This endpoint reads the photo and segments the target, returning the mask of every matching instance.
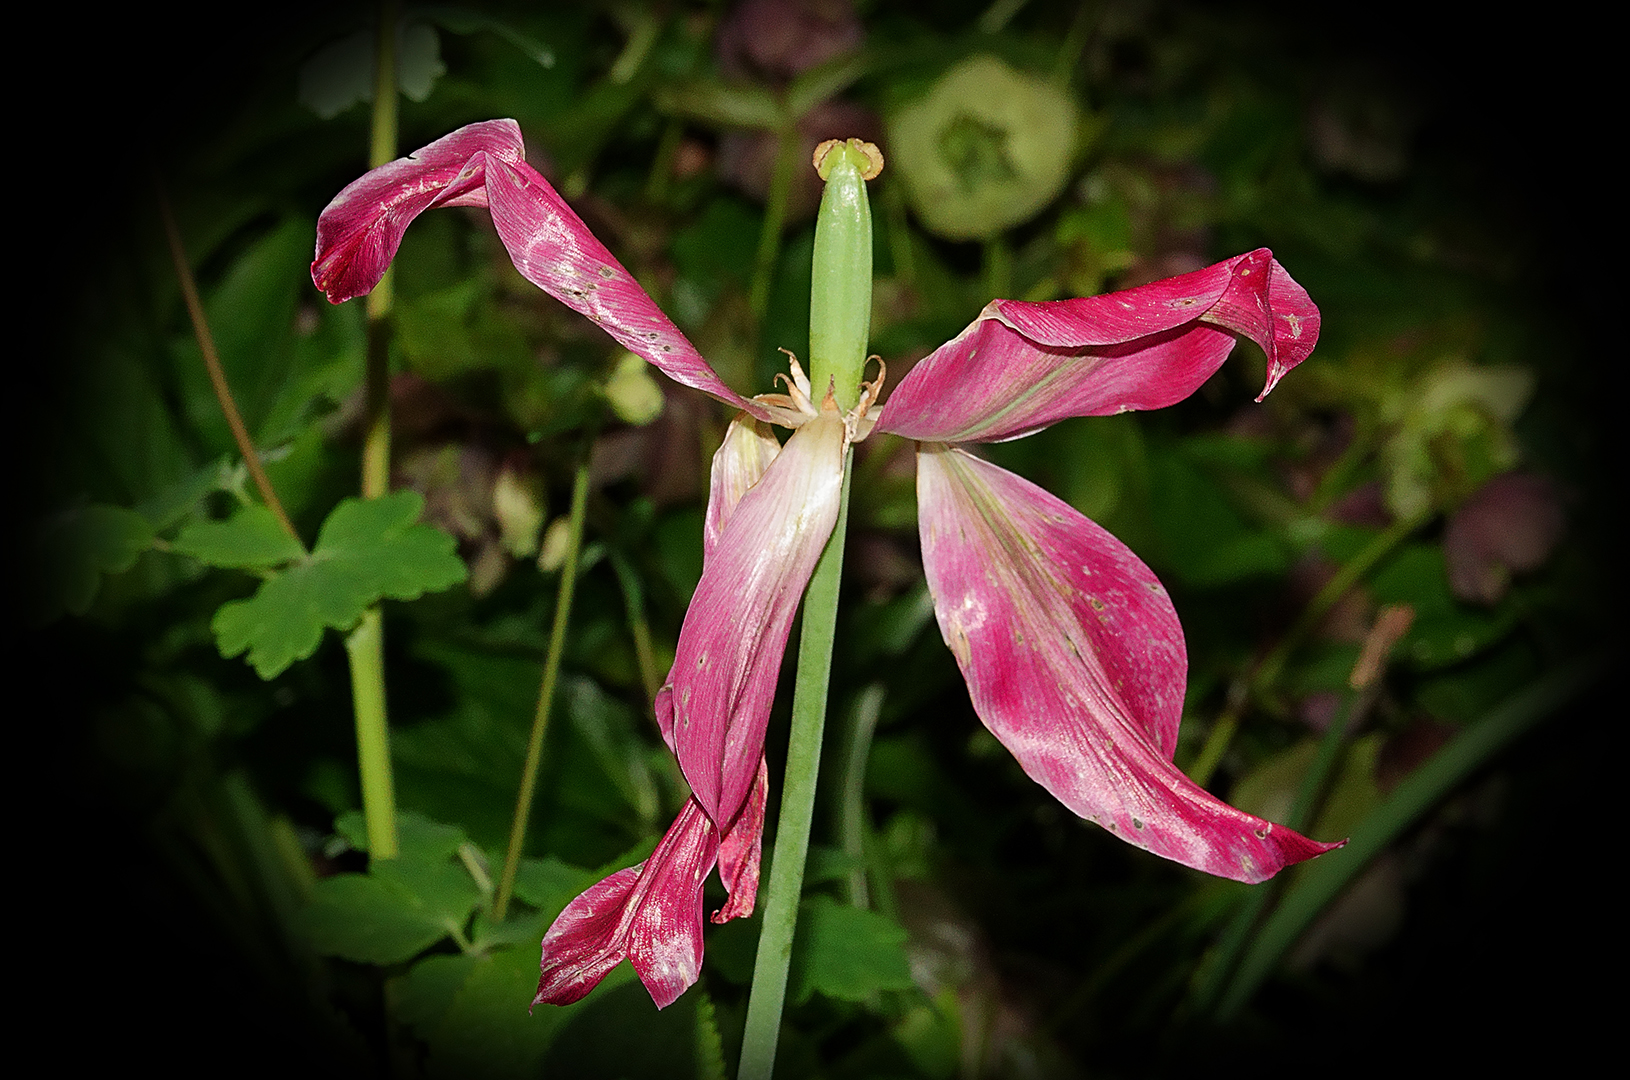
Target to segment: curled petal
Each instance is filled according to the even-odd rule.
[[[682,626],[669,681],[673,744],[682,770],[697,799],[722,829],[733,825],[756,778],[770,708],[792,619],[816,562],[837,519],[847,438],[842,419],[832,410],[800,426],[729,517],[709,557]]]
[[[659,1009],[675,1001],[698,978],[703,954],[702,885],[719,853],[718,832],[696,801],[691,798],[645,863],[617,872],[584,892],[566,907],[543,938],[540,980],[533,1003],[569,1004],[585,996],[622,960],[628,958]]]
[[[466,126],[410,155],[369,172],[342,191],[320,215],[313,279],[334,304],[370,291],[383,276],[410,221],[433,206],[488,206],[500,238],[520,274],[543,290],[598,324],[623,346],[655,365],[671,378],[756,415],[766,415],[761,406],[742,398],[724,384],[692,345],[542,176],[525,163],[521,130],[513,120],[495,120]]]
[[[434,207],[449,205],[486,205],[485,164],[489,161],[523,162],[524,146],[518,125],[512,120],[494,120],[465,126],[409,155],[372,170],[343,189],[320,214],[312,277],[333,304],[370,292],[376,286],[396,254],[407,227],[419,214]]]
[[[720,877],[729,895],[727,903],[710,917],[714,923],[721,924],[734,918],[750,916],[755,908],[761,860],[763,832],[768,790],[767,762],[761,753],[757,779],[735,824],[722,839],[719,852]]]
[[[1172,763],[1186,675],[1186,657],[1180,626],[1167,594],[1151,571],[1115,538],[1043,489],[958,449],[926,446],[918,458],[919,517],[924,563],[942,633],[965,676],[976,713],[1032,777],[1070,809],[1145,849],[1208,873],[1254,883],[1331,847],[1225,805],[1189,780]]]
[[[704,561],[711,555],[728,520],[743,496],[764,474],[780,451],[780,445],[769,425],[746,415],[739,415],[729,426],[724,440],[713,457],[710,475],[710,492],[704,531]]]
[[[1063,418],[1161,408],[1186,398],[1219,368],[1233,347],[1235,333],[1252,338],[1268,355],[1266,392],[1312,351],[1319,332],[1319,313],[1304,291],[1263,248],[1205,269],[1109,295],[1052,302],[993,301],[970,328],[917,364],[893,391],[877,422],[877,429],[924,441],[998,441],[1026,435]]]

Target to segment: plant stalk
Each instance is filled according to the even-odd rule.
[[[805,597],[785,777],[765,906],[744,1033],[738,1080],[770,1080],[773,1070],[814,811],[828,695],[849,497],[849,452],[845,462],[845,476],[837,523],[812,575]]]
[[[588,451],[586,446],[575,474],[572,499],[568,522],[568,544],[558,587],[556,606],[533,723],[531,729],[502,875],[493,908],[493,919],[501,922],[506,916],[524,847],[525,837],[535,795],[537,776],[559,673],[574,595],[586,513],[589,474]]]
[[[398,846],[383,659],[384,639],[381,607],[376,605],[366,611],[345,642],[350,663],[363,804],[371,858],[388,859],[396,857]],[[389,401],[389,351],[393,297],[393,273],[389,270],[367,298],[368,336],[364,397],[364,439],[360,487],[363,498],[378,498],[389,492],[391,435]],[[369,163],[371,169],[387,163],[396,157],[397,116],[396,34],[398,19],[396,0],[382,0],[379,17]]]
[[[829,687],[852,471],[853,450],[846,451],[838,520],[818,561],[805,594],[787,764],[761,932],[745,1024],[738,1080],[769,1080],[773,1071],[814,810]],[[810,371],[817,401],[830,389],[841,408],[852,409],[858,401],[869,330],[872,284],[871,218],[864,179],[882,168],[877,148],[854,141],[822,144],[815,166],[827,182],[817,220],[812,271]]]

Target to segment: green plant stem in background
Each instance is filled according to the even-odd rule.
[[[398,847],[383,657],[384,641],[381,609],[377,605],[367,611],[345,642],[350,663],[364,814],[372,859],[395,858]],[[361,489],[363,498],[378,498],[389,492],[390,470],[389,349],[394,275],[388,270],[367,299],[368,337],[364,395],[365,405]],[[397,13],[395,0],[382,0],[379,18],[369,164],[372,169],[395,159],[397,139],[396,49]]]
[[[1397,786],[1392,793],[1355,828],[1348,845],[1311,863],[1261,927],[1216,1011],[1217,1022],[1226,1022],[1244,1006],[1308,926],[1375,857],[1424,814],[1497,753],[1511,745],[1522,734],[1576,698],[1606,674],[1613,651],[1605,652],[1573,663],[1536,682],[1479,721],[1467,727]]]
[[[849,501],[852,451],[846,454],[838,519],[805,592],[788,755],[762,926],[744,1030],[738,1080],[768,1080],[773,1071],[814,810],[829,687]],[[810,370],[817,400],[830,385],[840,405],[847,410],[857,403],[869,329],[872,284],[871,218],[863,174],[871,164],[859,146],[841,145],[829,151],[820,166],[826,184],[817,221],[812,271]]]
[[[646,699],[647,708],[654,710],[654,700],[661,686],[662,674],[657,665],[652,644],[648,620],[645,614],[644,593],[639,577],[628,560],[613,551],[609,559],[623,592],[631,637],[634,646],[636,662]]]
[[[790,125],[779,133],[776,159],[766,200],[765,214],[755,258],[754,269],[749,292],[749,307],[756,322],[762,319],[767,308],[770,289],[778,262],[794,173],[799,164],[798,160],[801,141],[794,126]]]
[[[1432,517],[1435,511],[1428,510],[1395,521],[1341,568],[1305,607],[1295,623],[1263,661],[1252,678],[1253,691],[1260,697],[1271,692],[1290,657],[1348,591]]]
[[[588,461],[589,451],[586,445],[575,475],[568,525],[568,545],[560,573],[555,612],[547,652],[501,879],[493,908],[493,919],[501,922],[506,916],[523,850],[550,713],[558,679],[574,595],[586,513],[589,473]]]
[[[187,311],[215,394],[250,475],[265,503],[285,532],[304,548],[299,536],[280,501],[266,473],[233,397],[217,352],[174,216],[162,186],[155,178],[160,211],[169,249]]]
[[[886,690],[882,683],[871,683],[859,692],[849,712],[847,728],[843,742],[836,822],[840,846],[845,855],[853,861],[853,868],[849,873],[848,890],[850,906],[864,909],[872,907],[872,893],[877,886],[868,887],[869,855],[872,846],[866,814],[864,787],[867,763]]]

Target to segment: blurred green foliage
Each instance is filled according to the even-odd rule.
[[[340,8],[290,20],[262,68],[201,67],[181,125],[153,139],[235,399],[309,553],[258,502],[209,384],[141,185],[71,280],[59,371],[31,451],[51,464],[34,524],[31,624],[67,675],[66,772],[97,787],[82,836],[117,835],[151,886],[146,900],[95,886],[97,934],[161,907],[186,946],[169,964],[219,1035],[252,1021],[285,1033],[265,1061],[397,1076],[727,1076],[733,1071],[757,922],[711,928],[702,984],[659,1015],[623,967],[579,1005],[528,1012],[542,930],[586,884],[644,857],[686,793],[651,717],[641,648],[665,671],[700,564],[707,461],[729,419],[712,403],[646,373],[597,330],[521,280],[480,212],[439,210],[412,226],[398,260],[392,362],[397,494],[371,504],[354,501],[365,335],[360,302],[330,308],[306,273],[317,212],[365,167],[368,13]],[[1590,368],[1529,257],[1545,244],[1476,187],[1474,167],[1429,141],[1465,117],[1352,42],[1312,40],[1273,6],[1220,10],[1158,3],[818,4],[762,2],[408,9],[403,23],[402,150],[477,119],[516,117],[531,158],[738,391],[769,392],[781,348],[806,351],[812,226],[793,191],[782,217],[764,208],[782,142],[882,132],[888,167],[872,187],[877,249],[872,343],[897,378],[999,295],[1046,300],[1129,286],[1269,245],[1324,311],[1320,348],[1260,406],[1262,355],[1247,345],[1190,401],[1158,413],[1069,422],[988,452],[1086,512],[1135,549],[1169,585],[1188,635],[1191,671],[1179,765],[1211,755],[1211,789],[1259,808],[1291,807],[1337,709],[1352,728],[1309,819],[1322,839],[1372,826],[1390,791],[1503,703],[1613,636],[1593,549],[1601,440],[1568,387]],[[1198,993],[1246,893],[1138,853],[1065,813],[980,728],[932,620],[917,559],[910,447],[881,436],[860,447],[834,715],[873,681],[885,687],[875,732],[836,726],[833,745],[871,744],[858,769],[832,751],[828,864],[812,866],[780,1066],[785,1077],[1152,1075],[1225,1051],[1347,1054],[1320,1013],[1391,1017],[1430,928],[1477,917],[1470,886],[1533,873],[1509,822],[1544,805],[1574,759],[1489,744],[1475,785],[1449,769],[1421,832],[1386,832],[1399,873],[1353,877],[1243,1020],[1219,1027]],[[559,569],[548,539],[584,453],[593,483],[566,665],[510,919],[492,919],[492,881],[510,823]],[[334,636],[383,596],[403,852],[393,863],[365,859],[342,653]],[[1456,560],[1499,557],[1496,543],[1457,547],[1455,517],[1513,469],[1540,477],[1569,521],[1566,537],[1494,599],[1456,594]],[[1415,616],[1374,686],[1348,685],[1381,604],[1408,604]],[[993,190],[953,207],[928,178],[972,175]],[[159,1045],[157,1011],[136,1009],[133,1046]],[[1502,536],[1537,528],[1518,508],[1492,526]],[[155,945],[125,985],[159,979]],[[1353,588],[1317,599],[1349,567]],[[96,842],[53,852],[86,861]]]

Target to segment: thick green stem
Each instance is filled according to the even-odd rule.
[[[568,544],[557,593],[556,609],[522,775],[502,876],[493,908],[494,920],[503,921],[512,895],[535,793],[537,776],[564,649],[575,590],[588,492],[588,452],[586,447],[575,476],[568,528]]]
[[[383,665],[383,635],[381,610],[376,606],[367,610],[346,640],[351,675],[360,779],[370,858],[391,859],[398,854],[393,777],[389,745]]]
[[[805,597],[785,778],[763,920],[745,1026],[738,1080],[767,1080],[772,1075],[813,816],[829,686],[849,494],[848,460],[838,521],[811,578]]]
[[[851,476],[852,451],[845,454],[843,483],[838,520],[812,575],[805,596],[787,764],[754,975],[745,1024],[738,1080],[768,1080],[773,1070],[814,809],[833,652]],[[842,408],[851,409],[858,403],[869,328],[872,284],[872,237],[865,178],[876,175],[882,160],[875,148],[852,139],[848,144],[825,144],[816,165],[827,183],[817,221],[812,272],[810,370],[817,400],[830,388]]]
[[[384,676],[382,615],[379,606],[369,609],[346,640],[350,664],[364,811],[372,859],[395,858],[398,848]],[[365,429],[360,488],[363,498],[378,498],[388,493],[390,476],[389,349],[393,275],[388,271],[367,298],[368,345],[365,381]],[[396,60],[395,54],[397,15],[395,0],[382,0],[378,30],[370,158],[370,168],[394,160],[397,139]]]

